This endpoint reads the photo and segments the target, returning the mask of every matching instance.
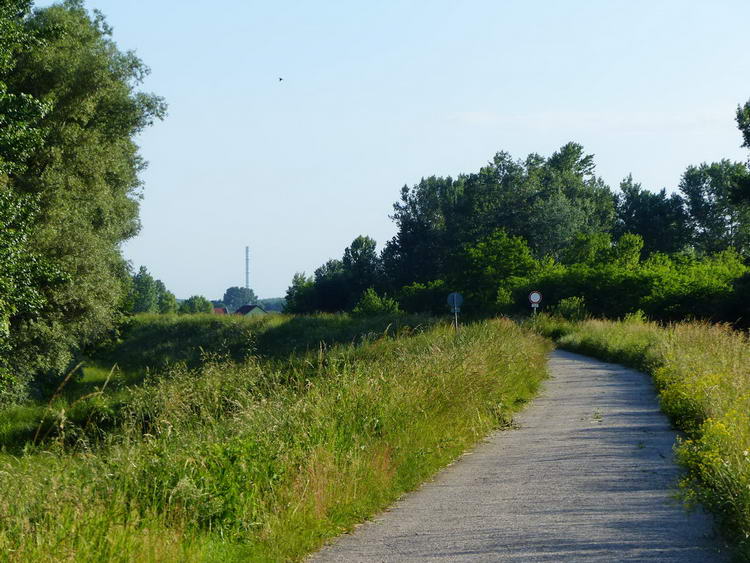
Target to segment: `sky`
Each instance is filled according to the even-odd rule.
[[[403,185],[414,185],[423,177],[475,172],[502,149],[520,159],[532,152],[549,155],[568,141],[577,141],[596,157],[597,173],[614,189],[629,173],[647,189],[675,191],[686,166],[723,159],[747,160],[734,119],[736,107],[750,98],[750,3],[746,0],[545,0],[310,2],[225,0],[213,5],[202,0],[86,0],[86,7],[103,11],[121,50],[134,50],[153,71],[141,89],[163,96],[169,105],[169,116],[138,137],[142,155],[150,164],[145,172],[140,234],[122,247],[135,268],[144,265],[181,299],[196,294],[218,300],[229,286],[244,285],[244,248],[251,247],[251,286],[261,298],[283,296],[295,272],[310,273],[329,258],[340,258],[345,247],[359,234],[372,236],[381,248],[396,232],[389,215]]]

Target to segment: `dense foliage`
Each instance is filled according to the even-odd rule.
[[[3,299],[2,319],[10,327],[3,339],[2,362],[17,381],[24,385],[34,380],[39,385],[53,382],[67,371],[78,352],[110,331],[127,303],[130,283],[128,268],[121,255],[120,244],[138,231],[138,202],[141,184],[137,174],[145,167],[133,139],[143,129],[165,113],[162,99],[136,91],[148,70],[132,52],[120,52],[111,38],[111,31],[100,14],[90,17],[80,0],[71,0],[29,13],[29,3],[13,0],[0,7],[0,167],[2,198],[0,218],[4,238],[0,266],[9,288]]]
[[[153,278],[145,267],[141,266],[138,272],[132,277],[132,281],[127,308],[128,312],[139,313],[156,313],[167,314],[176,312],[178,308],[177,301],[173,293],[166,289],[165,284],[160,280]]]
[[[213,313],[213,304],[205,297],[198,295],[193,295],[179,304],[178,308],[178,312],[182,314],[209,313]]]

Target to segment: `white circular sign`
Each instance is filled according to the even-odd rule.
[[[541,292],[534,290],[536,291],[532,291],[529,295],[529,299],[530,303],[535,304],[539,304],[542,300],[542,296]]]

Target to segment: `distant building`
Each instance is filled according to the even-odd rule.
[[[267,314],[264,309],[257,305],[244,305],[235,311],[235,314],[240,315],[246,316],[259,315],[263,315]]]
[[[228,315],[229,313],[226,307],[214,307],[213,309],[213,313],[219,315]]]

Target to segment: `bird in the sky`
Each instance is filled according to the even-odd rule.
[[[283,79],[284,78],[280,77],[278,78],[279,82],[283,81]]]

